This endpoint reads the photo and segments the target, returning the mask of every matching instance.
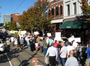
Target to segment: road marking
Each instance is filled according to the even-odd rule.
[[[9,62],[10,66],[13,66],[10,60],[8,55],[7,54],[6,52],[5,55],[6,55]]]

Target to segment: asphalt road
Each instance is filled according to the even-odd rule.
[[[12,52],[7,53],[12,64],[12,66],[34,66],[32,62],[32,59],[35,57],[39,58],[38,59],[38,64],[41,66],[46,66],[45,62],[44,61],[44,56],[41,54],[37,54],[40,52],[36,53],[35,51],[33,52],[27,49],[27,48],[21,51],[19,47],[17,50],[14,48],[10,51]],[[18,51],[18,49],[19,49],[19,50]],[[1,66],[1,65],[0,64],[0,66]]]
[[[10,63],[10,62],[7,56],[9,56],[5,53],[1,54],[0,55],[0,66],[11,66]]]

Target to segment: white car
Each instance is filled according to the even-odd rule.
[[[5,51],[5,47],[3,42],[0,38],[0,52],[4,52]]]

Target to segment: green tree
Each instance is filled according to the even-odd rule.
[[[39,0],[33,4],[35,5],[31,7],[28,9],[28,10],[23,12],[23,13],[19,18],[19,23],[22,30],[26,29],[31,30],[35,29],[33,28],[39,28],[44,34],[44,29],[50,25],[50,22],[52,18],[52,16],[48,17],[48,11],[47,11],[49,6],[49,2],[46,0]]]
[[[6,22],[4,28],[7,30],[9,30],[10,24],[12,22],[8,22],[7,24]]]
[[[49,2],[46,0],[38,0],[37,3],[36,1],[34,5],[35,11],[33,19],[35,23],[36,26],[37,24],[37,28],[39,28],[44,34],[44,29],[50,25],[50,22],[53,16],[48,17],[48,11],[47,11],[49,6]]]
[[[78,3],[82,4],[81,5],[82,12],[83,14],[82,19],[88,20],[86,22],[89,20],[90,20],[90,7],[88,3],[84,0],[80,0],[82,1]]]
[[[12,30],[16,30],[17,28],[16,22],[15,21],[11,21],[13,22],[10,22],[10,26],[9,29]]]

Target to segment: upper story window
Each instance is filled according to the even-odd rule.
[[[59,16],[59,7],[56,7],[56,16]]]
[[[48,17],[50,17],[50,11],[49,9]]]
[[[52,8],[52,15],[54,15],[54,8]]]
[[[69,17],[70,14],[70,5],[67,5],[67,11]]]
[[[60,16],[64,15],[63,14],[63,6],[61,4],[60,9]]]
[[[74,7],[74,14],[76,14],[76,3],[73,3]]]

